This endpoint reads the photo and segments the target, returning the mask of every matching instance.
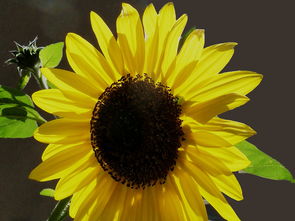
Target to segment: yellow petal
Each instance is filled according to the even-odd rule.
[[[235,147],[219,148],[213,148],[215,149],[202,147],[198,146],[199,151],[203,154],[206,154],[211,157],[212,157],[217,161],[219,161],[223,163],[228,168],[232,171],[238,171],[243,169],[249,166],[250,162],[244,154]]]
[[[183,109],[184,114],[203,124],[207,122],[211,119],[217,115],[227,111],[231,110],[244,104],[250,100],[246,97],[238,94],[232,93],[230,94],[223,95],[200,103],[197,103],[191,106],[184,106]]]
[[[135,211],[133,216],[130,216],[130,221],[135,221],[140,220],[142,216],[141,211],[142,213],[142,199],[143,195],[142,191],[137,191],[135,190],[133,195],[133,199],[134,199],[132,203],[131,201],[132,206],[131,207],[131,211]]]
[[[178,19],[172,28],[167,38],[166,45],[163,57],[161,69],[161,73],[163,73],[165,77],[166,72],[167,74],[168,69],[172,63],[175,58],[177,54],[178,46],[180,38],[181,35],[184,29],[187,22],[187,15],[184,14]]]
[[[125,200],[123,206],[123,210],[121,216],[121,220],[125,221],[131,221],[135,220],[135,218],[138,212],[138,210],[136,210],[136,206],[137,206],[141,196],[141,192],[140,190],[138,195],[138,193],[139,192],[134,189],[130,189],[130,187],[127,191]]]
[[[170,3],[165,4],[161,9],[158,16],[158,25],[159,35],[157,51],[157,56],[155,68],[153,72],[159,75],[155,77],[159,77],[160,72],[162,63],[164,63],[162,61],[166,44],[167,36],[168,38],[168,33],[170,32],[176,21],[176,16],[174,6],[172,2],[168,2]]]
[[[234,145],[256,134],[256,132],[250,127],[245,124],[239,122],[228,120],[223,119],[216,117],[214,117],[209,121],[205,124],[198,124],[195,122],[190,124],[191,127],[197,130],[204,130],[223,138],[225,140],[233,145]]]
[[[174,175],[176,174],[176,170],[174,170],[173,175],[173,177],[171,173],[170,175],[170,179],[174,184],[177,188],[177,192],[179,199],[181,199],[185,216],[183,220],[191,220],[202,221],[206,221],[208,220],[207,216],[207,214],[204,216],[200,213],[192,209],[191,206],[186,198],[185,194],[183,192],[182,187],[180,184],[180,182],[178,176]],[[202,202],[203,204],[203,199]]]
[[[231,174],[231,172],[229,168],[224,164],[216,159],[216,158],[203,154],[198,149],[197,151],[196,147],[187,147],[186,146],[185,151],[188,157],[190,163],[192,163],[197,166],[204,171],[206,171],[211,174],[215,175],[224,174]]]
[[[206,209],[202,198],[197,185],[191,177],[187,175],[188,174],[183,171],[179,171],[177,167],[174,172],[176,176],[173,176],[175,183],[178,187],[178,188],[181,193],[183,200],[183,206],[186,200],[188,204],[188,206],[184,206],[187,211],[186,215],[188,220],[205,221],[209,220],[208,219]]]
[[[73,196],[71,200],[69,212],[69,215],[73,218],[76,216],[77,212],[81,205],[82,204],[92,195],[94,198],[95,190],[95,189],[97,182],[101,176],[102,173],[99,173],[97,177],[97,179],[92,180],[91,183],[90,183],[79,191],[73,194]]]
[[[103,211],[101,215],[100,220],[120,220],[117,218],[121,215],[123,208],[124,202],[126,197],[127,189],[127,187],[123,185],[119,184],[118,184],[112,195],[108,201],[108,202]],[[93,219],[94,221],[94,216]]]
[[[200,61],[196,70],[196,79],[200,78],[204,75],[211,76],[217,74],[225,67],[232,57],[234,53],[234,48],[237,44],[238,43],[231,42],[229,43],[223,43],[210,46],[205,48],[202,53],[200,60]]]
[[[120,15],[117,20],[117,26],[118,42],[121,49],[126,67],[130,74],[142,74],[144,65],[145,51],[143,30],[140,18],[137,10],[127,3],[122,3],[122,10]]]
[[[151,189],[150,191],[152,203],[154,206],[154,211],[153,209],[154,213],[153,215],[154,219],[153,220],[161,221],[161,216],[159,206],[158,195],[158,191],[154,191]]]
[[[192,100],[196,100],[201,101],[211,99],[211,98],[230,93],[235,93],[243,95],[246,95],[259,85],[262,79],[262,75],[249,71],[234,71],[232,72],[228,72],[217,75],[211,81],[205,85],[201,87],[197,86],[194,86],[187,95],[185,99]]]
[[[66,176],[61,178],[56,186],[55,190],[54,197],[56,200],[60,200],[72,195],[74,193],[80,190],[86,185],[87,185],[92,181],[94,180],[100,170],[100,166],[98,163],[96,158],[92,158],[93,160],[92,165],[86,168],[81,168],[76,170],[72,173]]]
[[[44,151],[42,155],[42,161],[44,161],[48,159],[62,151],[67,149],[70,148],[74,147],[75,148],[79,148],[79,145],[86,145],[83,143],[72,143],[68,144],[49,144]],[[90,143],[88,143],[88,145],[86,147],[89,151],[90,152],[92,148]]]
[[[102,173],[100,177],[100,175],[93,181],[95,182],[88,185],[95,185],[92,191],[93,192],[88,191],[86,192],[87,196],[88,197],[82,197],[83,201],[81,201],[78,199],[75,201],[76,205],[74,209],[71,211],[73,211],[75,220],[82,221],[84,221],[89,220],[89,216],[90,216],[93,209],[95,207],[98,195],[102,195],[100,194],[104,192],[108,192],[108,188],[110,187],[107,182],[107,178],[108,178],[106,173]],[[102,191],[103,188],[106,191]]]
[[[154,71],[157,60],[158,53],[158,49],[159,33],[158,24],[157,13],[153,5],[154,4],[149,4],[145,10],[143,16],[143,23],[145,34],[145,63],[144,72],[148,74],[154,79],[155,79],[155,75]]]
[[[161,35],[164,38],[171,29],[175,23],[176,21],[176,15],[174,5],[172,2],[168,2],[168,3],[164,5],[161,9],[159,13],[159,27]],[[165,40],[161,40],[162,43]]]
[[[32,98],[35,104],[42,109],[49,113],[62,117],[77,117],[90,119],[93,109],[94,108],[80,107],[83,106],[79,103],[71,100],[64,96],[64,95],[60,90],[56,89],[48,89],[46,90],[42,90],[35,92],[32,96]]]
[[[192,176],[198,185],[201,194],[216,210],[223,218],[227,220],[238,221],[240,220],[234,211],[228,203],[224,197],[210,178],[209,176],[197,167],[190,163],[186,162],[186,164],[181,166],[184,166],[186,171]]]
[[[189,35],[185,41],[178,55],[179,62],[182,63],[189,63],[190,61],[194,61],[199,60],[202,53],[205,41],[204,30],[202,29],[194,29]]]
[[[145,73],[147,73],[155,82],[160,81],[161,81],[160,74],[155,72],[157,61],[159,50],[158,51],[159,37],[159,31],[157,27],[154,34],[151,39],[147,39],[146,43],[145,68]]]
[[[230,197],[238,201],[242,200],[243,198],[242,191],[241,187],[234,174],[226,175],[222,174],[214,176],[208,174],[219,190]]]
[[[141,213],[143,218],[142,221],[156,220],[155,219],[153,214],[155,213],[154,208],[155,205],[151,204],[153,203],[151,199],[152,195],[151,196],[150,190],[153,188],[146,188],[143,190],[142,197],[142,202],[141,200],[142,205],[142,209]]]
[[[145,39],[149,39],[153,34],[156,28],[157,22],[157,13],[153,4],[151,2],[146,8],[143,15],[143,23],[145,35]]]
[[[175,90],[185,82],[191,74],[197,64],[203,49],[205,40],[204,39],[204,30],[199,29],[195,29],[197,30],[192,31],[185,41],[178,55],[177,55],[175,68],[172,73],[169,77],[167,81],[169,86],[170,85]]]
[[[214,45],[207,47],[203,50],[200,58],[198,63],[193,71],[188,78],[184,80],[175,93],[177,94],[181,94],[186,97],[191,96],[196,90],[202,86],[203,81],[208,81],[212,77],[219,73],[226,65],[232,57],[234,52],[234,47],[238,44],[233,42],[223,43]]]
[[[233,145],[221,137],[219,136],[209,132],[205,130],[196,130],[191,134],[196,144],[207,147],[228,147]]]
[[[83,205],[83,203],[77,213],[77,215],[75,218],[79,219],[80,216],[84,214],[88,214],[90,215],[89,220],[101,220],[102,213],[118,185],[122,184],[118,183],[111,178],[108,173],[104,173],[105,175],[104,177],[100,179],[98,183],[96,189],[99,190],[95,193],[92,194],[96,197],[94,199],[92,198],[89,204],[91,205]]]
[[[117,77],[119,78],[119,76],[124,74],[124,64],[123,59],[120,48],[119,47],[116,40],[108,26],[107,26],[103,20],[99,15],[92,11],[90,14],[92,28],[96,36],[99,45],[105,57],[114,71]]]
[[[161,185],[159,185],[155,186],[158,195],[159,209],[160,214],[162,218],[161,220],[167,220],[176,221],[183,220],[184,215],[182,209],[182,208],[175,190],[170,186],[166,184],[165,186]]]
[[[66,53],[68,61],[72,68],[76,73],[84,78],[89,80],[90,84],[93,84],[93,86],[103,90],[115,81],[117,81],[116,75],[111,68],[106,60],[102,54],[87,41],[79,35],[73,33],[69,33],[66,37]]]
[[[58,119],[47,122],[43,124],[38,128],[35,130],[34,134],[34,138],[39,141],[41,142],[48,143],[73,143],[83,141],[89,141],[90,139],[90,125],[89,120],[85,121],[63,118],[62,119]]]
[[[57,179],[70,173],[80,167],[85,167],[90,160],[95,157],[93,151],[89,148],[90,144],[80,144],[75,146],[74,146],[60,152],[49,158],[40,164],[30,173],[29,178],[40,181],[46,181],[50,180]]]
[[[97,99],[102,92],[103,91],[93,86],[87,81],[76,74],[65,70],[58,69],[54,69],[42,68],[41,71],[49,81],[55,85],[63,92],[65,96],[73,100],[81,101],[86,100],[81,104],[90,103],[93,107],[93,103],[95,104],[97,100]]]

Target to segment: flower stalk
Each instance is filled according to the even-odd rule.
[[[48,221],[63,221],[68,215],[69,208],[71,199],[71,197],[69,197],[59,201],[54,208],[50,216],[47,220]]]
[[[49,89],[47,82],[47,80],[42,74],[40,70],[40,68],[35,68],[30,71],[32,72],[35,79],[36,79],[37,83],[41,90],[42,89]]]

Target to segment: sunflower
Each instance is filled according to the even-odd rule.
[[[41,69],[43,75],[59,89],[38,90],[32,97],[37,106],[59,118],[41,125],[34,133],[35,140],[49,144],[42,155],[43,162],[31,172],[30,178],[40,181],[59,179],[55,191],[54,199],[59,200],[72,196],[69,214],[76,220],[104,221],[115,220],[154,220],[169,221],[190,220],[195,221],[208,219],[204,202],[204,198],[227,220],[240,220],[223,195],[224,194],[236,200],[243,200],[241,188],[233,173],[247,167],[250,162],[234,145],[255,134],[254,130],[242,123],[221,119],[218,115],[242,105],[249,100],[245,95],[251,91],[260,83],[262,75],[248,71],[236,71],[219,74],[232,57],[236,43],[221,43],[204,48],[204,30],[196,29],[191,32],[179,48],[179,41],[187,21],[187,15],[183,15],[177,19],[173,3],[165,4],[158,13],[152,4],[146,7],[142,20],[135,8],[123,2],[121,12],[116,21],[117,37],[115,37],[99,15],[91,11],[91,24],[99,45],[101,52],[77,34],[69,33],[66,37],[66,54],[69,63],[74,72],[58,69]]]

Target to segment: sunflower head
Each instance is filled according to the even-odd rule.
[[[249,100],[246,95],[256,87],[262,79],[261,75],[250,71],[236,71],[220,73],[233,55],[236,43],[228,42],[205,47],[204,29],[193,29],[180,46],[178,45],[187,21],[187,14],[177,18],[173,4],[168,2],[158,13],[151,3],[145,10],[142,19],[136,9],[127,3],[123,3],[121,12],[116,21],[117,33],[115,37],[101,17],[94,12],[90,14],[92,28],[97,39],[101,52],[77,34],[69,33],[66,38],[66,54],[73,71],[43,68],[42,72],[58,89],[41,90],[33,94],[33,100],[40,108],[61,118],[42,124],[35,132],[34,137],[41,142],[49,144],[42,156],[43,162],[31,172],[30,178],[42,181],[59,179],[55,193],[55,199],[59,200],[72,195],[70,216],[78,220],[159,220],[163,221],[194,220],[208,220],[203,197],[227,220],[239,220],[223,194],[239,201],[243,198],[240,186],[233,173],[248,166],[250,162],[234,145],[256,133],[246,124],[220,118],[219,115],[244,104]]]
[[[91,134],[92,146],[95,152],[96,157],[104,170],[108,172],[115,180],[136,188],[154,185],[158,182],[164,183],[169,171],[172,171],[175,165],[178,154],[178,150],[181,146],[181,139],[183,134],[180,117],[181,111],[181,107],[178,103],[178,99],[171,94],[169,88],[159,83],[156,84],[151,77],[138,75],[134,77],[128,74],[110,86],[101,94],[95,107],[91,121]]]

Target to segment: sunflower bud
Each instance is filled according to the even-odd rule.
[[[36,74],[41,66],[41,63],[39,57],[39,53],[42,48],[43,47],[37,47],[36,43],[37,39],[37,37],[26,46],[18,44],[20,43],[15,42],[16,48],[17,49],[9,52],[13,55],[13,57],[9,59],[4,63],[11,64],[16,64],[20,76],[20,80],[18,84],[18,89],[22,89],[25,87],[29,80],[31,76],[31,74]]]
[[[40,64],[39,53],[42,48],[41,47],[37,47],[36,43],[37,39],[37,36],[33,41],[29,42],[30,43],[26,46],[23,46],[16,42],[15,42],[17,50],[10,51],[10,52],[14,57],[7,60],[6,63],[11,64],[16,64],[18,68],[18,69],[23,70],[29,68],[27,69],[32,69],[39,68],[40,66]]]

